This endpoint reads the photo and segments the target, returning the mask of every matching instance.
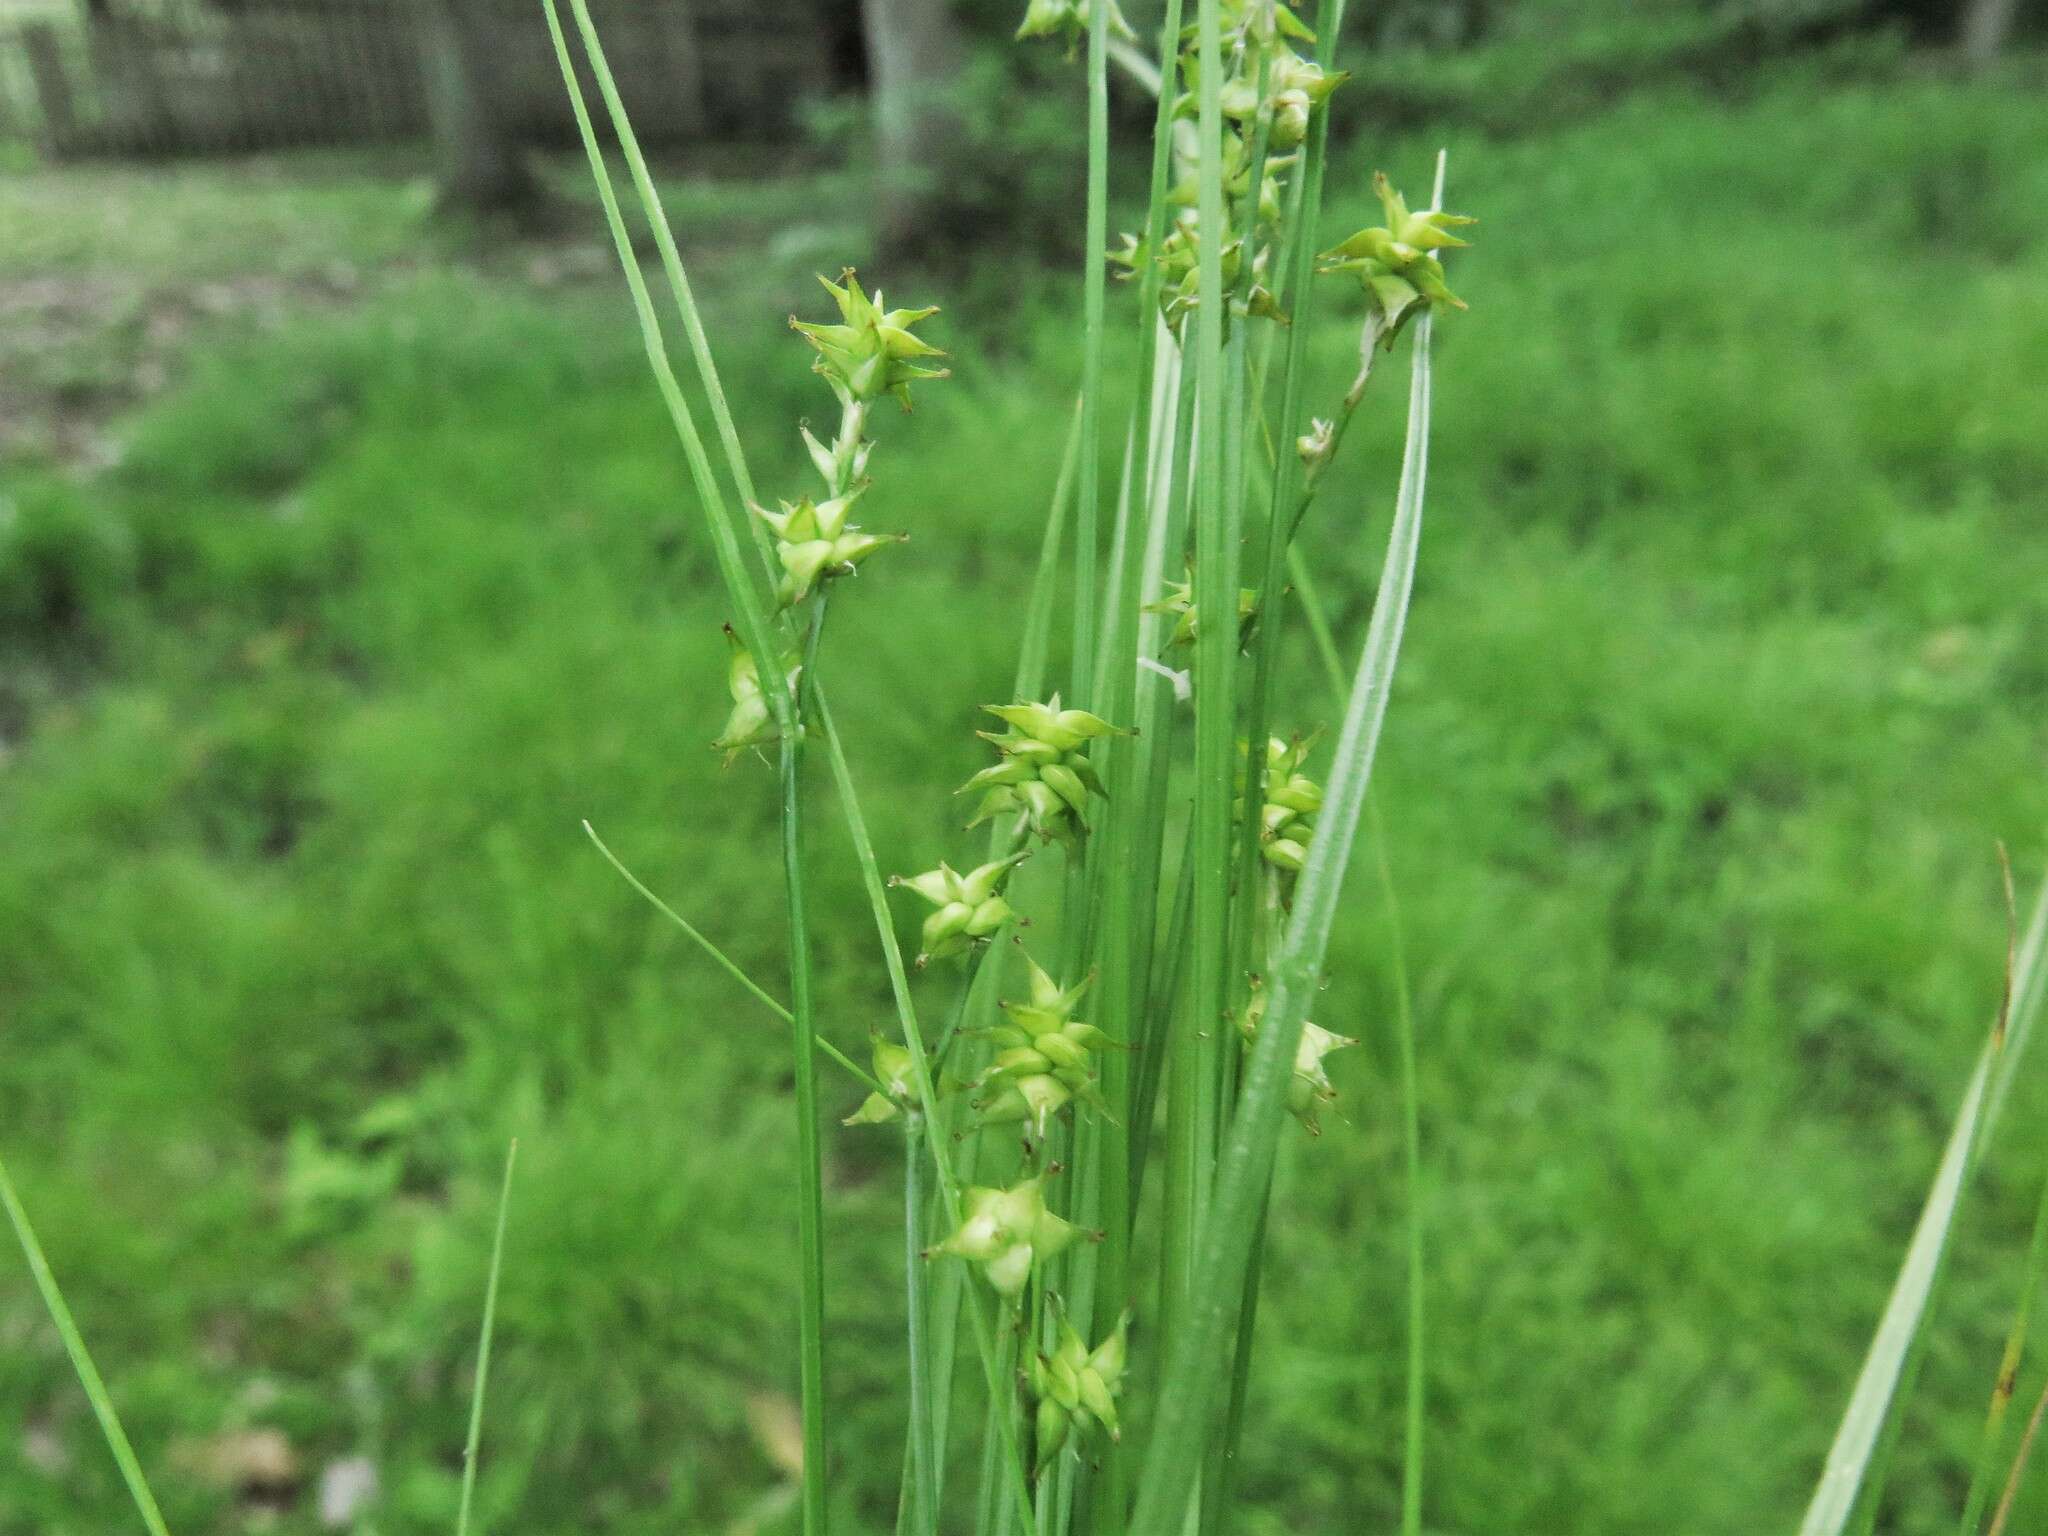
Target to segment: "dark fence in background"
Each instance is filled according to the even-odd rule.
[[[52,154],[162,156],[385,142],[422,136],[430,125],[426,81],[431,22],[406,0],[247,0],[229,9],[210,6],[0,25],[0,137],[32,140]],[[796,102],[830,86],[831,49],[813,8],[769,0],[605,0],[599,11],[609,58],[640,135],[655,143],[701,139],[769,143],[794,135]],[[491,16],[489,88],[510,133],[541,143],[573,140],[575,129],[542,13],[537,3]]]

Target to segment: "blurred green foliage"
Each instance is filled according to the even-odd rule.
[[[680,460],[611,287],[532,293],[502,274],[427,270],[365,304],[207,355],[184,386],[133,422],[110,471],[11,475],[1,504],[0,1135],[177,1530],[247,1529],[238,1495],[201,1475],[205,1444],[251,1425],[284,1430],[306,1467],[368,1454],[385,1484],[361,1531],[448,1529],[503,1140],[522,1137],[480,1494],[491,1530],[742,1530],[784,1484],[772,1422],[795,1373],[789,1069],[781,1030],[632,896],[582,839],[579,817],[773,988],[779,941],[771,776],[706,749],[724,711],[722,617]],[[1668,89],[1537,135],[1452,137],[1454,203],[1486,220],[1459,284],[1475,308],[1441,328],[1431,527],[1378,786],[1419,990],[1431,1276],[1430,1528],[1446,1532],[1743,1533],[1789,1526],[1820,1461],[1998,988],[2005,939],[1991,839],[2034,874],[2048,858],[2048,553],[2037,496],[2048,479],[2048,105],[2022,82],[1828,81],[1807,68],[1724,104]],[[875,520],[914,541],[835,607],[834,700],[886,863],[909,872],[963,851],[951,790],[977,762],[974,705],[1000,697],[1014,661],[1000,615],[1031,560],[1077,367],[1069,318],[1030,273],[942,316],[957,383],[882,424]],[[1333,1062],[1348,1120],[1287,1148],[1243,1481],[1249,1532],[1391,1526],[1399,1461],[1401,1201],[1385,922],[1368,886],[1339,935],[1320,1021],[1366,1042]],[[896,1490],[901,1414],[894,1140],[833,1131],[827,1199],[836,1497],[848,1529],[883,1529]],[[1972,1219],[1894,1482],[1897,1532],[1950,1529],[2043,1160],[2035,1069]],[[0,1263],[1,1533],[83,1536],[119,1526],[122,1496],[24,1274]],[[794,423],[818,398],[784,314],[818,305],[805,241],[711,252],[709,309],[766,492],[796,479]],[[1383,380],[1317,504],[1311,548],[1353,645],[1392,494],[1398,388]],[[889,1013],[850,862],[820,825],[820,1017],[849,1050]],[[1329,226],[1362,222],[1373,167],[1419,182],[1434,143],[1406,134],[1347,152]],[[1332,286],[1317,334],[1319,388],[1341,390],[1354,343]],[[1313,726],[1332,710],[1305,647],[1280,699],[1281,724]],[[318,1529],[304,1489],[271,1529]]]

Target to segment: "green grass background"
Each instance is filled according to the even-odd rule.
[[[580,834],[586,816],[642,875],[779,990],[773,775],[706,750],[726,708],[717,583],[677,453],[613,282],[535,289],[517,268],[431,260],[331,312],[199,348],[181,385],[122,426],[118,463],[90,475],[12,464],[0,505],[0,1138],[176,1529],[240,1532],[259,1520],[197,1472],[195,1445],[253,1425],[283,1430],[307,1467],[365,1453],[384,1478],[362,1532],[447,1528],[503,1142],[522,1138],[480,1495],[492,1531],[782,1530],[770,1419],[795,1367],[790,1069],[781,1030],[625,889]],[[1900,68],[1846,79],[1789,69],[1740,94],[1657,90],[1541,133],[1451,135],[1453,204],[1485,220],[1456,277],[1473,310],[1440,326],[1437,431],[1423,569],[1377,784],[1418,990],[1430,1256],[1429,1529],[1464,1536],[1767,1532],[1797,1521],[1999,989],[2005,935],[1992,841],[2007,838],[2027,888],[2048,863],[2048,155],[2048,99],[2024,73],[1965,86]],[[885,864],[908,872],[969,851],[951,789],[977,764],[974,705],[1001,698],[1077,365],[1072,276],[1008,264],[958,280],[881,278],[897,301],[940,301],[957,377],[880,424],[868,521],[911,531],[836,603],[827,670]],[[1242,1479],[1245,1532],[1389,1529],[1398,1515],[1402,1203],[1386,922],[1370,880],[1358,882],[1317,1019],[1365,1042],[1333,1062],[1343,1116],[1287,1147]],[[327,166],[311,188],[193,171],[182,236],[157,221],[148,177],[36,171],[0,186],[15,268],[122,262],[109,231],[154,227],[135,263],[205,264],[209,241],[295,263],[407,250],[424,213],[415,188]],[[767,490],[799,485],[794,421],[827,405],[783,319],[857,240],[844,186],[745,223],[730,188],[684,196],[727,379]],[[902,1407],[894,1138],[834,1128],[826,1148],[835,1505],[849,1529],[882,1529],[893,1507]],[[1994,1152],[1905,1437],[1886,1531],[1952,1529],[2044,1159],[2037,1061]],[[78,1536],[124,1528],[123,1495],[22,1268],[1,1266],[0,1534]],[[1400,390],[1383,379],[1317,507],[1309,546],[1352,650],[1392,499]],[[844,841],[820,818],[820,1017],[849,1050],[890,1011]],[[1408,134],[1344,152],[1329,227],[1367,223],[1369,172],[1422,184],[1434,141]],[[1304,645],[1280,684],[1280,722],[1313,727],[1334,710]],[[1354,345],[1333,286],[1316,337],[1319,390],[1341,391]],[[306,1491],[265,1529],[318,1529]]]

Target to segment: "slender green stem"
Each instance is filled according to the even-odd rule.
[[[1049,658],[1052,616],[1057,602],[1059,562],[1071,500],[1071,483],[1079,439],[1079,403],[1077,399],[1043,533],[1019,647],[1019,657],[1012,689],[1014,699],[1034,699],[1041,695]],[[934,1393],[934,1460],[942,1482],[949,1425],[952,1372],[961,1299],[968,1278],[964,1267],[950,1265],[941,1274],[932,1311],[932,1338]],[[975,961],[972,974],[979,989],[970,997],[968,1014],[987,1024],[1000,984],[1006,950],[1001,932]],[[988,857],[1000,858],[1012,849],[1015,831],[998,825],[989,832]],[[981,1144],[977,1137],[962,1148],[960,1175],[964,1181],[973,1178]]]
[[[1193,900],[1193,860],[1184,856],[1176,880],[1174,898],[1166,919],[1164,943],[1158,947],[1158,965],[1150,983],[1147,1032],[1140,1043],[1137,1075],[1132,1097],[1135,1134],[1130,1147],[1130,1210],[1135,1213],[1142,1190],[1151,1141],[1150,1132],[1184,978],[1187,934]]]
[[[1107,5],[1090,6],[1088,58],[1088,157],[1085,225],[1083,357],[1080,462],[1075,548],[1073,690],[1077,707],[1089,707],[1095,660],[1098,587],[1101,420],[1107,231],[1108,98],[1107,86]]]
[[[2003,1425],[2016,1389],[2028,1334],[2031,1314],[2044,1271],[2048,1269],[2048,1179],[2044,1179],[2023,1271],[2019,1297],[1995,1379],[1980,1442],[1980,1448],[1959,1527],[1959,1536],[1974,1536],[1979,1531],[2003,1437]]]
[[[1424,1265],[1425,1241],[1421,1171],[1420,1115],[1414,1015],[1400,908],[1387,852],[1385,828],[1376,795],[1367,801],[1377,873],[1386,917],[1395,990],[1403,1109],[1403,1146],[1406,1202],[1407,1312],[1407,1356],[1402,1493],[1403,1536],[1421,1536],[1424,1457],[1426,1363]]]
[[[2018,1494],[2029,1459],[2044,1418],[2048,1413],[2048,1384],[2044,1384],[2024,1431],[1987,1536],[2003,1536]]]
[[[816,725],[825,747],[881,944],[921,1110],[929,1123],[940,1123],[935,1082],[910,995],[909,983],[880,871],[843,748],[823,694],[815,696]],[[957,1225],[962,1217],[961,1190],[946,1137],[927,1138],[949,1224]],[[1025,1529],[1031,1524],[1030,1504],[1015,1423],[1007,1416],[1003,1424],[1012,1491]],[[1002,1390],[991,1327],[978,1306],[969,1305],[977,1346],[991,1393]]]
[[[814,709],[817,655],[828,603],[822,593],[814,598],[800,681],[799,729],[784,734],[781,750],[781,829],[788,917],[795,1091],[798,1119],[798,1203],[800,1266],[800,1406],[804,1455],[802,1482],[803,1528],[807,1536],[824,1536],[826,1529],[826,1413],[823,1368],[825,1306],[822,1193],[822,1153],[815,1068],[816,1035],[807,911],[802,783],[803,717]]]
[[[1018,1467],[1011,1465],[1018,1440],[1016,1376],[1020,1331],[1011,1308],[1005,1307],[997,1331],[995,1365],[988,1400],[975,1530],[977,1536],[994,1536],[1001,1528],[1004,1481],[1021,1490]],[[1019,1532],[1033,1532],[1033,1514],[1027,1496],[1021,1510],[1023,1521]],[[979,1321],[982,1312],[976,1299],[969,1297],[970,1309]]]
[[[1221,24],[1219,0],[1200,0],[1198,12],[1198,303],[1195,311],[1196,429],[1194,602],[1211,620],[1199,628],[1196,663],[1191,1006],[1170,1050],[1164,1254],[1165,1336],[1179,1336],[1193,1286],[1197,1236],[1208,1201],[1215,1133],[1214,1060],[1223,1004],[1227,912],[1231,883],[1229,832],[1234,789],[1236,636],[1234,626],[1216,618],[1236,611],[1238,553],[1224,493],[1223,450],[1225,427],[1224,326],[1227,305],[1221,261],[1226,235],[1222,179]],[[1192,1425],[1174,1454],[1200,1460],[1202,1447]]]
[[[50,1316],[145,1528],[154,1536],[169,1536],[166,1524],[103,1381],[93,1361],[33,1229],[4,1161],[0,1161],[0,1198],[25,1256],[32,1278]]]
[[[1155,254],[1166,231],[1175,102],[1179,94],[1180,40],[1184,0],[1166,0],[1160,35],[1160,87],[1155,104],[1152,155],[1142,250]],[[1155,378],[1169,352],[1171,365],[1178,368],[1178,351],[1167,336],[1167,348],[1161,349],[1163,327],[1158,308],[1163,276],[1158,260],[1146,261],[1139,282],[1138,314],[1140,354],[1139,378],[1158,395]]]
[[[570,0],[576,21],[611,121],[654,235],[668,284],[708,401],[734,487],[743,506],[752,506],[758,499],[696,302],[668,220],[612,74],[585,0]],[[765,529],[758,519],[748,518],[758,554],[771,584],[777,574]]]
[[[1938,1309],[1945,1286],[1953,1246],[1947,1239],[1956,1215],[1973,1184],[1995,1117],[1986,1112],[1992,1086],[2011,1047],[2015,994],[2020,990],[2016,924],[2010,866],[2002,843],[1999,847],[2008,917],[2007,961],[2002,998],[1951,1148],[1960,1141],[1961,1156],[1947,1209],[1941,1220],[1941,1242],[1925,1253],[1924,1288],[1909,1330],[1901,1334],[1903,1346],[1897,1357],[1897,1373],[1888,1397],[1880,1404],[1871,1451],[1852,1496],[1855,1529],[1864,1536],[1874,1532],[1890,1468],[1903,1427],[1905,1404],[1909,1401],[1926,1351],[1931,1321]],[[1913,1248],[1921,1248],[1918,1231]]]
[[[1236,1492],[1237,1464],[1247,1406],[1263,1274],[1263,1261],[1271,1192],[1259,1208],[1251,1259],[1245,1276],[1235,1332],[1230,1385],[1219,1442],[1219,1450],[1209,1461],[1201,1511],[1203,1532],[1210,1536],[1218,1536],[1227,1529],[1227,1519]]]
[[[693,416],[668,357],[666,343],[617,198],[574,65],[555,0],[544,0],[544,10],[555,52],[623,274],[628,285],[647,356],[674,427],[681,442],[742,641],[753,656],[773,719],[785,737],[795,730],[795,715],[777,637],[781,626],[770,618],[742,554],[732,519]]]
[[[1265,442],[1273,458],[1271,504],[1264,528],[1262,574],[1259,578],[1260,623],[1246,710],[1246,740],[1253,746],[1246,759],[1245,811],[1240,828],[1239,876],[1249,888],[1258,868],[1259,814],[1264,798],[1265,756],[1257,748],[1269,735],[1268,714],[1271,680],[1282,636],[1286,591],[1283,575],[1292,551],[1293,528],[1282,531],[1280,509],[1293,503],[1302,465],[1292,446],[1303,425],[1309,339],[1312,332],[1314,285],[1311,280],[1326,161],[1329,113],[1327,101],[1314,110],[1297,183],[1300,193],[1291,227],[1285,231],[1287,257],[1282,282],[1293,313],[1287,336],[1281,391],[1279,450]],[[1316,24],[1319,59],[1325,69],[1334,69],[1343,0],[1321,0]]]
[[[695,942],[707,955],[785,1023],[793,1023],[793,1016],[788,1008],[758,984],[721,949],[648,887],[623,863],[585,819],[581,826],[602,855],[633,889]],[[873,1091],[886,1092],[879,1080],[820,1034],[815,1040],[816,1048]]]
[[[464,1450],[462,1483],[455,1536],[467,1536],[479,1461],[483,1415],[499,1285],[518,1143],[515,1139],[508,1145],[490,1258],[467,1437]]]
[[[908,1365],[910,1380],[911,1530],[928,1535],[936,1529],[937,1482],[933,1451],[934,1435],[924,1278],[923,1233],[925,1198],[923,1187],[923,1115],[915,1109],[905,1112],[904,1244]]]
[[[1333,631],[1309,568],[1298,546],[1291,546],[1288,552],[1289,572],[1333,696],[1342,701],[1345,685],[1342,662],[1337,650]]]
[[[1170,1341],[1151,1444],[1147,1448],[1131,1529],[1139,1536],[1178,1536],[1187,1514],[1217,1386],[1220,1345],[1237,1304],[1256,1233],[1256,1212],[1265,1195],[1296,1052],[1329,938],[1371,776],[1412,589],[1422,523],[1430,404],[1429,319],[1426,315],[1415,326],[1408,437],[1395,513],[1370,631],[1348,703],[1325,803],[1297,888],[1292,916],[1272,971],[1268,1007],[1246,1066],[1239,1104],[1219,1159],[1214,1199],[1203,1227],[1200,1266],[1181,1325]]]

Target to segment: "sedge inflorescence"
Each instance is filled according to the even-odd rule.
[[[828,443],[815,436],[807,422],[798,424],[807,455],[823,483],[822,494],[806,493],[770,508],[755,504],[751,510],[770,537],[769,547],[780,572],[776,585],[777,606],[786,612],[823,593],[835,579],[852,575],[876,553],[908,535],[870,533],[851,521],[852,512],[869,487],[867,468],[874,444],[865,434],[872,405],[891,396],[909,411],[912,383],[949,377],[949,371],[930,362],[945,355],[914,332],[917,326],[939,312],[935,306],[886,311],[879,290],[870,298],[850,267],[835,281],[819,279],[840,312],[839,322],[789,321],[817,352],[812,369],[828,383],[840,407],[840,423]],[[728,672],[733,711],[714,745],[730,761],[745,751],[764,747],[780,739],[779,713],[764,686],[758,661],[726,626],[735,651]],[[790,717],[801,724],[802,706],[798,680],[804,665],[803,653],[793,646],[780,656],[778,670],[790,690]]]
[[[1078,580],[1070,703],[1038,695],[1045,655],[1021,667],[1014,701],[982,706],[1002,728],[977,732],[996,755],[954,793],[971,797],[970,827],[989,825],[987,852],[888,881],[918,900],[917,972],[957,975],[960,994],[928,1053],[892,929],[888,956],[903,1038],[872,1034],[866,1070],[810,1029],[798,936],[792,938],[792,1022],[870,1089],[842,1123],[904,1133],[909,1250],[996,1298],[991,1411],[1031,1440],[1016,1457],[1027,1500],[1059,1496],[1059,1459],[1102,1455],[1119,1440],[1136,1289],[1121,1269],[1098,1298],[1086,1246],[1115,1233],[1126,1260],[1146,1150],[1162,1118],[1180,1162],[1215,1177],[1242,1083],[1254,1080],[1269,1150],[1287,1111],[1312,1135],[1337,1094],[1328,1060],[1357,1042],[1302,1017],[1322,954],[1276,970],[1301,889],[1327,888],[1323,788],[1309,770],[1316,735],[1267,735],[1267,669],[1290,596],[1289,546],[1361,400],[1374,358],[1433,313],[1464,308],[1444,270],[1471,218],[1409,203],[1384,174],[1373,178],[1383,220],[1317,252],[1309,193],[1319,185],[1323,114],[1348,75],[1284,0],[1214,0],[1208,36],[1198,25],[1162,40],[1162,152],[1144,229],[1106,253],[1105,204],[1091,204],[1089,247],[1156,302],[1141,318],[1153,419],[1133,443],[1119,517],[1135,486],[1145,521],[1116,525],[1116,580]],[[759,657],[728,626],[730,715],[713,745],[727,757],[783,746],[785,859],[794,936],[803,934],[797,800],[803,732],[831,718],[818,707],[818,637],[835,591],[908,537],[868,528],[873,407],[948,376],[943,353],[922,333],[936,307],[891,308],[849,269],[821,281],[837,317],[791,320],[839,411],[829,432],[797,424],[816,484],[763,504],[737,467],[761,566],[728,584]],[[1286,339],[1290,371],[1311,274],[1354,280],[1363,303],[1357,376],[1338,404],[1317,416],[1298,370],[1270,395],[1288,402],[1278,429],[1245,336]],[[1073,58],[1085,40],[1137,40],[1114,0],[1029,0],[1016,36],[1055,41]],[[1149,757],[1157,728],[1170,740],[1193,696],[1199,784],[1190,806],[1168,745]],[[1101,432],[1093,430],[1080,569],[1097,559]],[[1160,900],[1172,872],[1214,898],[1207,928]],[[878,863],[857,816],[849,815],[874,903],[889,926]],[[1169,1184],[1185,1248],[1201,1233],[1199,1197]],[[1246,492],[1263,454],[1273,477],[1263,513]],[[822,1269],[806,1280],[809,1327],[822,1330]],[[1268,567],[1240,585],[1239,549],[1263,548]],[[1214,676],[1243,662],[1260,681],[1251,695]],[[1126,686],[1146,669],[1174,680],[1170,694]],[[920,1262],[911,1264],[911,1330],[922,1328]],[[1177,968],[1191,947],[1202,990],[1180,990]],[[1131,1209],[1103,1212],[1112,1165]],[[814,1238],[822,1179],[814,1157],[807,1196]],[[811,1136],[819,1120],[800,1074],[797,1098]],[[1089,273],[1091,315],[1099,321],[1105,273]],[[1100,411],[1100,335],[1087,335]],[[844,760],[834,755],[841,796],[856,811]],[[918,1200],[927,1156],[941,1185]],[[975,1154],[956,1174],[946,1151],[957,1144]],[[1021,955],[1022,995],[1001,978]],[[1215,383],[1219,344],[1237,373]],[[1231,849],[1215,851],[1228,807]]]
[[[1108,257],[1134,279],[1151,268],[1156,276],[1162,317],[1178,331],[1201,304],[1201,249],[1213,238],[1230,314],[1286,321],[1287,314],[1276,291],[1275,264],[1287,229],[1292,177],[1298,173],[1312,116],[1348,78],[1347,72],[1328,70],[1298,50],[1315,45],[1315,33],[1287,6],[1268,0],[1224,0],[1222,46],[1225,73],[1217,92],[1223,124],[1221,177],[1223,225],[1214,232],[1201,227],[1196,147],[1191,134],[1201,92],[1197,28],[1190,26],[1183,35],[1179,70],[1186,87],[1172,105],[1174,174],[1168,195],[1173,220],[1155,241],[1128,232]]]

